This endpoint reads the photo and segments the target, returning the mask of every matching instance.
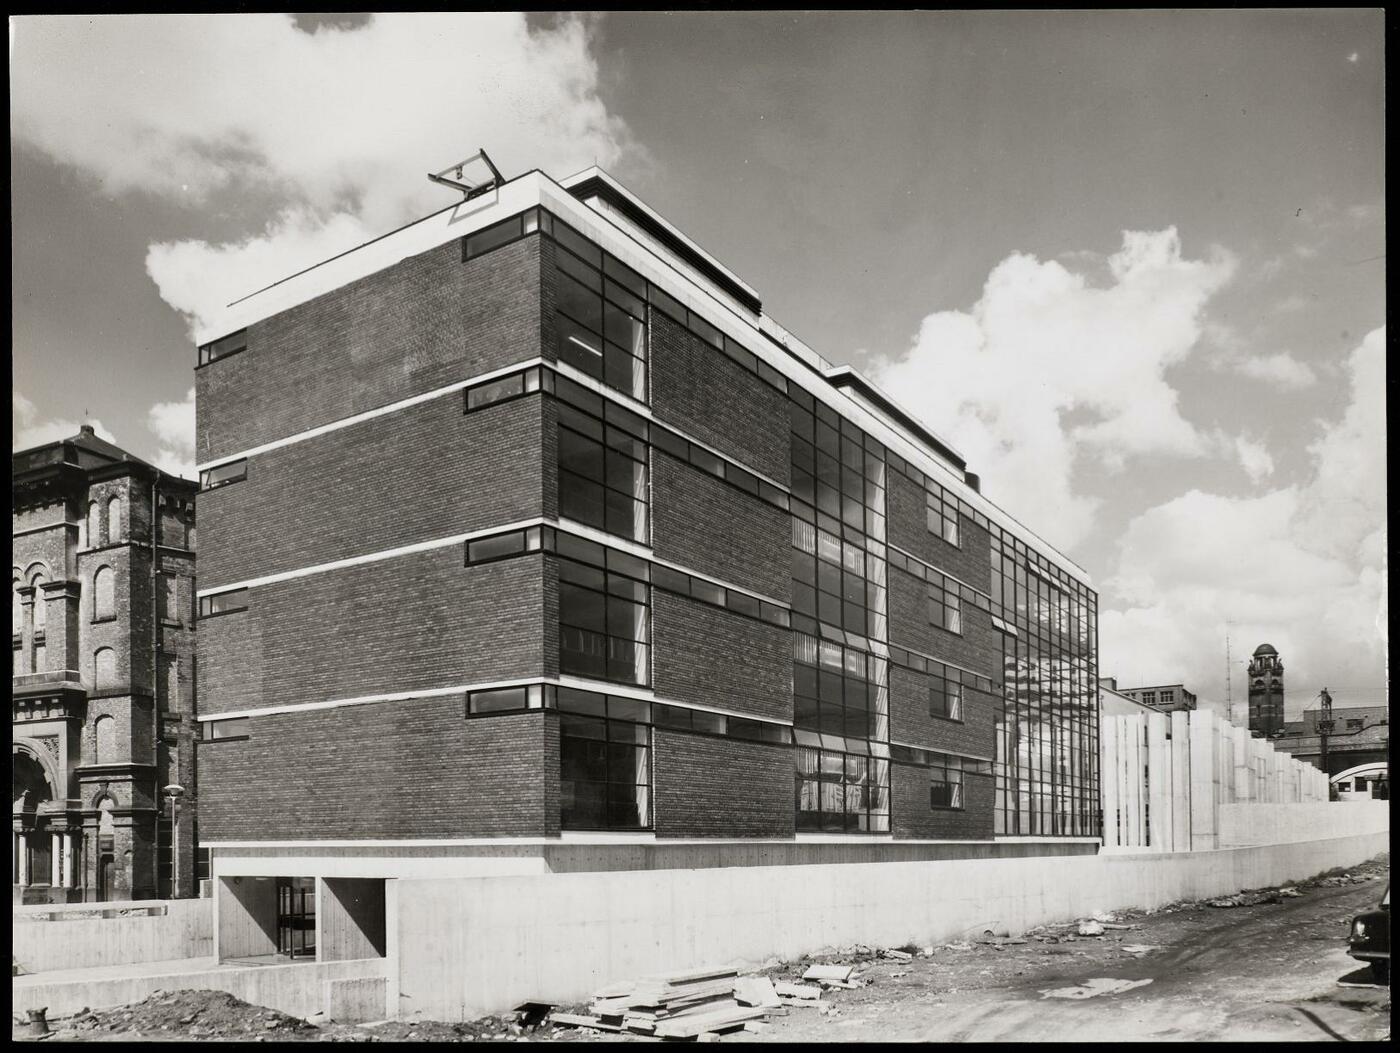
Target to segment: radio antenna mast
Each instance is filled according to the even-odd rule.
[[[1227,720],[1233,725],[1234,719],[1232,693],[1232,665],[1230,649],[1230,639],[1228,629],[1230,624],[1227,620],[1225,638],[1227,674],[1227,693],[1226,697],[1227,703]]]

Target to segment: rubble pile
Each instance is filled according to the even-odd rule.
[[[226,992],[214,990],[181,990],[177,991],[157,991],[141,1002],[118,1008],[93,1011],[87,1010],[52,1024],[80,1032],[155,1035],[164,1032],[190,1038],[234,1038],[275,1041],[307,1037],[318,1029],[304,1020],[275,1010],[249,1004]]]

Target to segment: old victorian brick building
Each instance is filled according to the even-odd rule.
[[[12,683],[13,897],[16,902],[76,902],[190,895],[197,888],[193,752],[195,484],[161,471],[96,436],[86,425],[78,435],[12,455]],[[186,791],[174,811],[163,789],[175,783]]]

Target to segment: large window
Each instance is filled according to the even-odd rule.
[[[559,359],[616,389],[644,402],[647,397],[647,332],[646,313],[647,283],[643,278],[558,220],[551,223],[557,247],[555,285]]]
[[[957,757],[945,756],[930,768],[930,804],[932,808],[953,809],[963,809],[963,773],[961,760]]]
[[[859,650],[794,632],[794,726],[800,729],[857,740],[885,741],[888,729],[888,662]]]
[[[824,749],[800,747],[796,751],[796,823],[798,831],[849,832],[887,832],[889,828],[889,760],[885,758],[841,753]]]
[[[792,559],[793,611],[864,637],[883,639],[885,635],[886,597],[884,561],[852,541],[847,541],[794,517]]]
[[[204,365],[217,360],[246,350],[248,344],[246,328],[199,347],[198,364]]]
[[[649,683],[649,601],[644,562],[610,550],[606,558],[615,565],[624,560],[639,566],[628,573],[602,569],[562,557],[559,562],[560,669],[565,674],[639,684]],[[562,556],[575,540],[561,533],[556,540]]]
[[[930,481],[926,485],[927,525],[930,532],[955,546],[960,544],[958,501],[937,484]]]
[[[960,634],[962,630],[961,623],[961,600],[956,584],[950,583],[930,581],[928,588],[928,618],[932,625],[950,632]]]
[[[648,539],[648,451],[645,422],[626,412],[608,414],[615,422],[610,424],[560,401],[558,408],[559,515],[645,544]]]
[[[929,703],[929,713],[933,716],[954,720],[962,720],[963,685],[958,681],[935,675],[930,678]]]
[[[560,816],[562,829],[645,829],[651,827],[651,729],[645,724],[647,703],[561,688],[558,693],[560,729]]]

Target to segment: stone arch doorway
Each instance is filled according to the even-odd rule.
[[[46,816],[40,810],[56,798],[55,779],[41,749],[22,742],[17,742],[12,745],[13,861],[12,883],[21,888],[51,884],[53,863],[52,844]]]

